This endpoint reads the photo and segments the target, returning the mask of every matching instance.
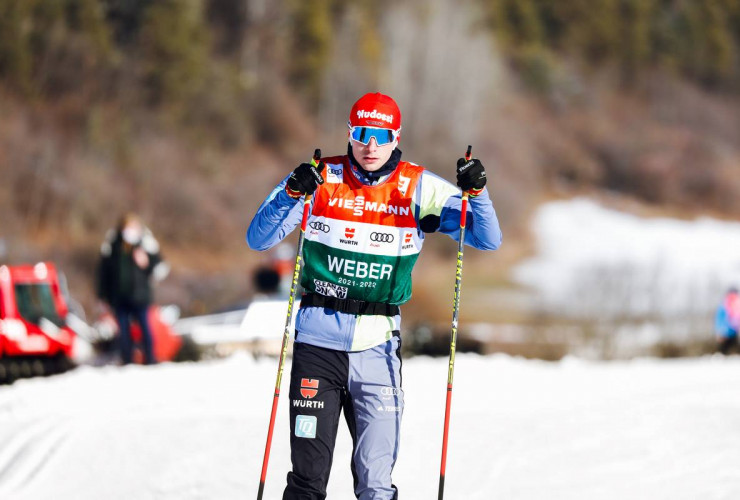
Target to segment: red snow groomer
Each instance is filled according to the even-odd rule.
[[[43,262],[35,265],[0,266],[0,383],[11,383],[19,378],[48,375],[62,372],[74,367],[72,360],[76,337],[75,333],[66,323],[68,308],[60,283],[59,275],[53,263]]]

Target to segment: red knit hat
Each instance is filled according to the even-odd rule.
[[[396,130],[401,129],[401,112],[396,102],[389,96],[379,93],[367,93],[358,100],[353,106],[350,113],[349,120],[350,127],[361,126],[385,128]]]

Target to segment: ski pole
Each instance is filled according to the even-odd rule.
[[[273,401],[262,468],[259,487],[257,496],[257,500],[261,500],[263,496],[265,482],[271,446],[277,407],[280,393],[280,388],[288,347],[293,315],[293,307],[295,300],[300,272],[302,265],[302,252],[306,227],[312,198],[311,194],[305,195],[301,226],[299,236],[296,260],[289,300],[278,370],[274,393]],[[321,150],[316,148],[311,163],[315,168],[318,168],[321,155]]]
[[[456,274],[450,347],[445,414],[440,474],[438,496],[438,500],[442,500],[444,496],[444,487],[446,468],[447,448],[453,380],[454,367],[460,300],[463,259],[463,247],[465,232],[467,206],[469,195],[468,191],[462,191],[460,229],[458,247]],[[468,145],[464,160],[468,161],[471,159],[472,145]]]

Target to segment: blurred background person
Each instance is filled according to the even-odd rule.
[[[274,267],[266,264],[267,265],[262,265],[255,270],[253,277],[255,292],[255,299],[260,298],[271,298],[279,296],[280,275]]]
[[[723,299],[715,315],[715,332],[719,351],[723,354],[729,354],[731,350],[737,346],[738,329],[740,326],[740,295],[737,288],[733,287],[728,290]]]
[[[123,216],[115,229],[109,231],[101,247],[101,256],[98,271],[97,295],[102,301],[109,305],[115,315],[119,328],[118,348],[123,364],[130,364],[133,360],[133,341],[131,333],[131,318],[140,325],[144,364],[152,364],[156,362],[150,325],[148,318],[148,312],[152,299],[152,279],[164,279],[168,271],[168,265],[161,260],[159,244],[149,229],[145,226],[137,215],[130,213]]]
[[[255,291],[260,298],[273,299],[288,299],[290,293],[295,263],[295,250],[292,245],[285,243],[281,243],[274,248],[267,262],[259,266],[255,271],[253,276],[253,280]]]

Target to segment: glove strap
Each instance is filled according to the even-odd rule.
[[[304,194],[299,191],[295,191],[290,188],[286,185],[285,188],[286,193],[292,198],[298,200],[296,199],[300,199],[303,195]]]
[[[470,197],[476,197],[478,196],[484,191],[485,187],[484,188],[476,189],[471,189],[467,191]]]

